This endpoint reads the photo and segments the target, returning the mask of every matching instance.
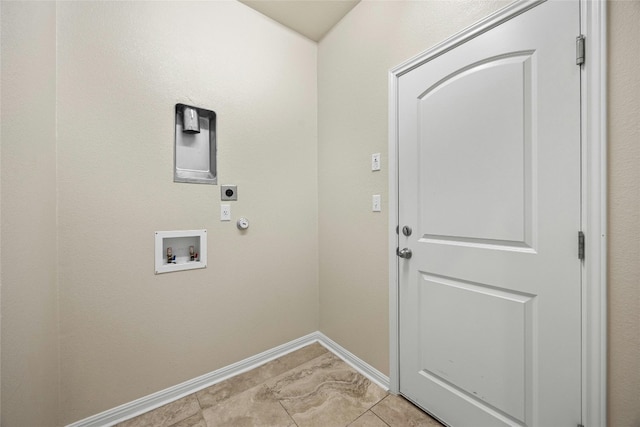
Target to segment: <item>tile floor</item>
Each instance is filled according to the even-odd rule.
[[[119,424],[116,427],[208,427],[221,426],[336,427],[340,426],[363,427],[440,426],[442,425],[402,398],[389,394],[357,372],[339,358],[320,345],[315,343],[281,357],[268,363],[142,415]]]

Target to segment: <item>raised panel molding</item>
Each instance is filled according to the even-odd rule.
[[[532,396],[536,393],[532,380],[534,367],[535,343],[534,331],[536,319],[535,300],[536,296],[482,284],[422,272],[418,305],[423,308],[419,316],[421,336],[420,342],[429,343],[429,348],[422,347],[420,357],[423,374],[441,384],[445,383],[466,400],[473,400],[475,405],[488,412],[498,412],[508,419],[527,426],[533,410]],[[481,346],[471,344],[481,333],[486,339]],[[437,325],[447,324],[451,333],[443,334]]]
[[[536,208],[535,199],[536,150],[535,145],[537,107],[536,58],[534,50],[507,54],[483,60],[452,72],[431,86],[418,97],[417,107],[420,124],[419,147],[421,200],[429,201],[428,205],[420,206],[420,234],[434,242],[447,244],[513,247],[517,250],[534,248]],[[460,103],[450,103],[449,99],[465,99]],[[491,141],[480,145],[478,141]]]

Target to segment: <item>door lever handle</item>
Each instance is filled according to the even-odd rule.
[[[409,248],[405,248],[401,249],[397,248],[396,251],[397,256],[398,256],[405,259],[410,259],[412,256],[412,252]]]

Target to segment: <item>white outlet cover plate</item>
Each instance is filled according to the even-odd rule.
[[[220,219],[222,221],[230,221],[231,219],[231,212],[230,205],[228,204],[221,204]]]

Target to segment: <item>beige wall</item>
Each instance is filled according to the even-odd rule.
[[[609,1],[608,35],[609,39],[609,98],[608,166],[609,170],[608,194],[609,238],[608,280],[609,362],[609,425],[613,427],[640,426],[640,191],[640,79],[638,71],[640,66],[638,41],[640,37],[640,1]]]
[[[387,160],[387,70],[506,4],[500,1],[378,2],[364,0],[318,46],[234,2],[183,3],[65,2],[55,4],[1,2],[2,50],[0,232],[2,426],[66,424],[192,378],[318,329],[388,375]],[[640,216],[637,46],[640,1],[610,3],[609,132],[609,419],[611,427],[640,424],[640,323],[637,307],[640,302]],[[220,182],[238,184],[240,200],[232,204],[233,218],[243,215],[252,220],[248,234],[240,236],[233,223],[219,223],[219,186],[172,183],[173,104],[186,101],[218,112]],[[209,231],[209,268],[155,276],[153,272],[153,230],[205,228]],[[382,172],[370,172],[370,154],[383,153]],[[371,194],[383,195],[383,213],[371,213]],[[56,58],[57,62],[57,148],[56,143]],[[56,275],[61,315],[58,321]],[[58,377],[58,344],[62,363]]]
[[[1,109],[2,113],[1,130],[1,203],[2,329],[1,333],[2,341],[2,426],[42,426],[55,425],[58,415],[59,364],[56,271],[56,198],[55,83],[55,3],[25,3],[3,2],[1,21]]]
[[[319,44],[319,196],[320,228],[320,325],[323,332],[381,371],[388,373],[388,353],[387,181],[387,73],[390,68],[435,44],[505,4],[500,2],[457,1],[417,2],[381,2],[365,0],[353,9]],[[640,108],[638,47],[640,14],[640,1],[610,2],[609,31],[610,64],[609,69],[609,279],[609,418],[611,427],[640,426],[640,322],[638,307],[640,303],[640,231],[639,126]],[[383,171],[370,172],[370,154],[383,152]],[[383,194],[383,214],[370,212],[371,194]]]
[[[61,406],[63,423],[74,421],[209,372],[317,330],[318,320],[317,226],[317,129],[316,44],[234,1],[214,2],[63,2],[58,5],[58,134],[61,348]],[[174,105],[181,101],[217,112],[219,183],[238,184],[239,201],[231,203],[233,222],[220,222],[220,186],[173,183]],[[208,229],[208,268],[154,276],[154,230],[199,229]],[[234,225],[238,216],[246,216],[252,225],[243,236]]]
[[[405,60],[425,50],[506,4],[500,1],[439,1],[419,2],[364,1],[356,6],[319,44],[318,65],[319,109],[319,143],[320,293],[320,330],[385,374],[389,374],[388,279],[388,169],[387,165],[388,137],[388,70]],[[381,193],[383,202],[383,213],[371,213],[371,196]],[[378,152],[382,153],[382,171],[370,171],[370,155]]]

